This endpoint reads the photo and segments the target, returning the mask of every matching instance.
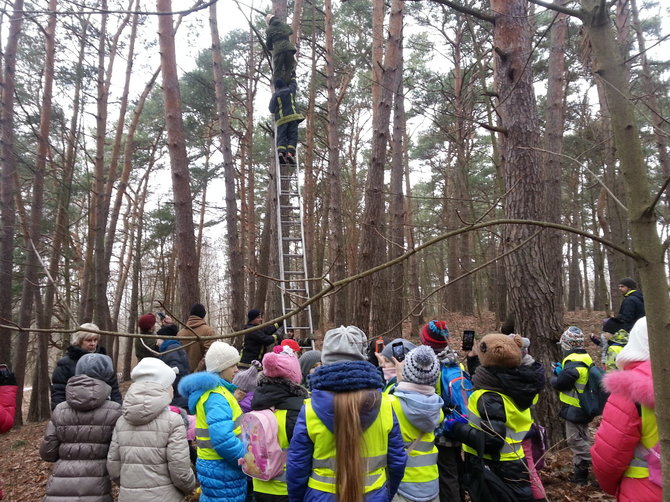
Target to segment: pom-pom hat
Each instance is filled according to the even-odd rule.
[[[402,374],[403,380],[412,383],[423,385],[435,386],[440,374],[440,363],[434,352],[430,347],[422,345],[411,350],[405,357]]]
[[[431,347],[436,352],[440,352],[448,346],[449,331],[446,322],[441,320],[432,320],[423,327],[420,337],[422,344]]]

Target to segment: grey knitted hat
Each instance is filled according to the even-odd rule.
[[[304,383],[310,370],[318,363],[321,362],[321,351],[317,350],[309,350],[304,353],[300,356],[299,361],[301,371],[303,379]]]
[[[249,368],[243,371],[238,372],[234,377],[232,383],[244,392],[251,392],[255,391],[257,384],[257,379],[259,370],[256,364],[260,365],[259,361],[254,360]]]
[[[440,372],[440,364],[432,348],[428,346],[422,345],[412,350],[406,355],[403,367],[403,379],[410,383],[434,386],[439,378]]]
[[[110,380],[114,375],[114,370],[112,360],[109,356],[98,353],[89,353],[82,356],[78,361],[76,365],[75,372],[75,376],[86,375],[90,377],[104,381]]]
[[[417,346],[408,340],[401,338],[396,338],[390,343],[385,345],[384,349],[382,350],[381,354],[385,357],[390,361],[393,359],[392,347],[395,343],[399,342],[403,344],[405,354],[409,353],[412,350]]]
[[[357,361],[366,359],[367,343],[367,338],[364,332],[354,326],[341,327],[333,329],[326,332],[324,339],[322,350],[322,361],[324,365],[344,361]]]

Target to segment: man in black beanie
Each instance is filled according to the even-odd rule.
[[[238,365],[241,368],[248,368],[253,360],[261,360],[264,353],[275,343],[279,343],[284,339],[279,324],[275,324],[251,332],[244,335],[243,347],[241,353],[241,359]],[[247,315],[248,321],[244,328],[245,329],[260,325],[264,322],[263,317],[263,312],[257,309],[250,309]]]
[[[637,284],[632,278],[624,278],[619,281],[618,288],[624,297],[617,316],[607,319],[603,325],[603,331],[613,334],[622,329],[629,332],[637,320],[645,316],[644,299],[642,293],[637,290]]]
[[[185,327],[180,330],[177,335],[178,338],[193,337],[194,333],[200,337],[206,337],[215,336],[215,331],[205,322],[206,310],[203,304],[197,303],[191,307],[190,314]],[[189,369],[191,373],[205,369],[204,357],[210,346],[214,341],[213,339],[204,340],[188,345],[192,340],[184,339],[180,341],[185,348],[188,358]]]

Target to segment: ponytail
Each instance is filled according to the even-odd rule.
[[[366,459],[362,456],[363,430],[360,417],[361,409],[375,406],[379,392],[366,390],[352,392],[336,393],[334,397],[334,427],[336,453],[336,501],[341,502],[362,502],[364,498],[364,481],[367,470]]]

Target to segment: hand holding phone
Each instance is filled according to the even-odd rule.
[[[463,330],[462,351],[471,351],[474,346],[475,332],[474,330]]]
[[[403,361],[405,357],[405,348],[402,342],[396,342],[392,344],[392,354],[395,359],[399,362]]]

